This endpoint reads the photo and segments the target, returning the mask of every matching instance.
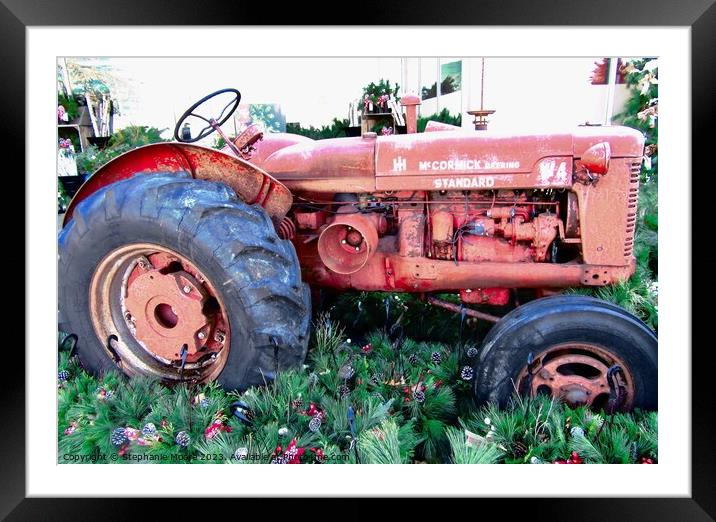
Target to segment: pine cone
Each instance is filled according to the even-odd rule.
[[[350,379],[354,376],[355,372],[354,368],[349,364],[345,364],[347,365],[342,366],[339,371],[338,374],[341,379],[346,380]]]
[[[461,379],[467,381],[471,380],[473,378],[474,374],[474,370],[469,366],[464,366],[461,371]]]
[[[338,389],[339,396],[341,399],[345,398],[350,394],[350,390],[348,386],[344,385],[341,385]]]
[[[435,351],[431,353],[431,361],[435,364],[439,364],[442,360],[442,356],[440,352],[436,351]]]
[[[146,423],[142,429],[142,434],[145,436],[152,436],[156,434],[156,426],[152,423]]]
[[[190,437],[188,433],[184,431],[180,431],[176,436],[175,441],[179,446],[186,447],[189,445],[190,441]]]
[[[315,433],[319,431],[320,429],[322,424],[322,420],[320,415],[315,415],[310,421],[308,426],[310,431]]]
[[[468,349],[466,353],[467,357],[472,358],[476,357],[478,353],[478,352],[477,348],[473,347],[472,347]]]
[[[515,441],[512,445],[512,453],[517,457],[522,457],[527,454],[528,450],[527,446],[521,441]]]
[[[121,446],[128,441],[124,427],[119,427],[114,429],[111,435],[110,439],[112,444],[116,446]]]
[[[413,392],[413,399],[418,403],[423,403],[425,400],[425,393],[421,390],[418,389]]]
[[[66,370],[62,370],[58,372],[58,381],[61,382],[66,382],[69,377],[69,372]]]

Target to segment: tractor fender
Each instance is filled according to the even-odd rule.
[[[171,173],[188,172],[193,178],[224,183],[232,189],[241,200],[249,204],[257,204],[265,208],[269,216],[276,225],[280,223],[292,205],[293,197],[289,189],[260,168],[246,161],[217,150],[196,145],[173,142],[167,142],[148,145],[134,149],[115,158],[101,167],[85,182],[72,199],[64,217],[63,226],[68,223],[77,204],[101,188],[140,173]]]

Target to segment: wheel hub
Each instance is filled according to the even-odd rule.
[[[608,378],[609,367],[617,363],[624,371],[624,375],[619,376],[617,384],[625,393],[624,407],[630,407],[634,397],[633,381],[625,363],[603,348],[589,344],[567,343],[550,348],[541,354],[539,359],[533,365],[531,380],[530,381],[528,368],[523,369],[518,378],[519,389],[524,390],[532,396],[544,394],[563,401],[572,407],[582,406],[605,407],[610,397],[610,388]]]
[[[210,318],[202,311],[208,295],[196,279],[185,271],[163,274],[156,269],[146,271],[134,278],[127,288],[125,303],[129,323],[137,340],[141,342],[147,350],[160,357],[171,360],[179,357],[182,345],[187,345],[189,355],[194,355],[202,349],[210,329]]]
[[[214,285],[187,257],[160,245],[144,243],[126,245],[107,254],[97,267],[90,285],[90,313],[95,331],[100,342],[109,343],[109,339],[114,338],[111,354],[124,373],[150,375],[171,381],[181,378],[203,382],[215,378],[222,370],[230,351],[231,335],[228,314]],[[184,358],[181,350],[185,344],[187,348]]]

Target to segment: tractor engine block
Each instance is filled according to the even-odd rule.
[[[429,230],[430,238],[428,255],[437,259],[452,259],[457,261],[478,262],[492,261],[499,262],[540,262],[546,260],[548,248],[557,236],[560,221],[549,202],[529,200],[524,192],[517,194],[513,191],[497,191],[492,194],[450,192],[431,194],[429,214],[430,224]]]
[[[443,269],[431,275],[432,262],[448,263],[452,267],[475,267],[493,264],[515,264],[554,262],[556,250],[555,241],[565,228],[559,209],[566,210],[567,193],[550,190],[488,190],[484,191],[404,191],[359,194],[337,194],[332,200],[315,195],[310,201],[303,197],[295,202],[291,218],[296,228],[294,243],[302,258],[316,260],[308,263],[304,273],[307,279],[339,287],[350,287],[369,280],[398,291],[402,283],[414,291],[419,284],[395,280],[392,265],[395,260],[416,260],[411,277],[431,285],[442,277]],[[475,303],[506,304],[509,297],[507,288],[489,286],[468,288],[458,286],[463,301]]]

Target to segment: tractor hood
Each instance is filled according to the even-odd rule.
[[[629,127],[619,126],[581,126],[573,133],[574,137],[574,154],[575,158],[580,158],[587,149],[596,144],[602,142],[609,142],[611,150],[611,157],[616,158],[640,158],[643,154],[645,137],[640,131]]]
[[[390,136],[377,136],[369,134],[359,138],[340,138],[316,141],[304,140],[277,150],[263,160],[259,166],[294,191],[336,192],[369,192],[375,190],[414,190],[524,188],[563,188],[571,186],[573,162],[594,144],[609,142],[612,157],[642,157],[644,136],[636,130],[624,127],[583,126],[566,133],[525,134],[519,135],[486,131],[450,130]]]
[[[375,155],[376,139],[374,134],[373,137],[339,138],[334,139],[302,141],[278,150],[266,158],[259,166],[294,191],[337,192],[372,192],[375,188]]]
[[[639,131],[624,127],[611,127],[591,126],[578,128],[572,133],[528,134],[520,135],[479,131],[449,130],[418,134],[390,136],[378,138],[376,167],[378,175],[416,175],[439,171],[450,171],[462,173],[530,172],[542,158],[565,156],[578,158],[592,145],[602,142],[609,142],[612,157],[638,157],[642,155],[644,138]]]
[[[399,190],[409,188],[415,190],[471,189],[565,188],[571,186],[573,162],[594,144],[609,142],[612,157],[642,157],[644,138],[639,132],[627,127],[580,127],[569,133],[527,134],[519,135],[486,131],[449,130],[417,134],[391,136],[377,139],[376,156],[376,187],[380,190]]]

